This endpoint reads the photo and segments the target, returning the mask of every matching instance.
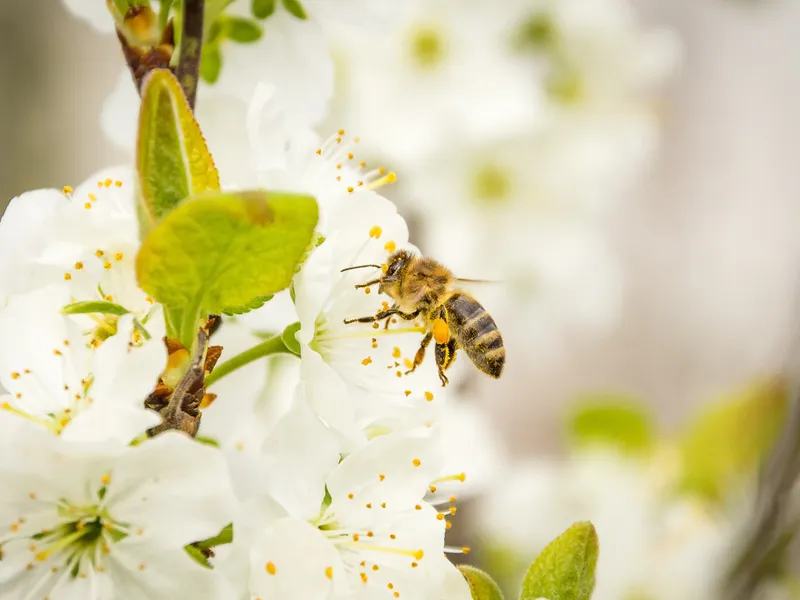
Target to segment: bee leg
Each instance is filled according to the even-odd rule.
[[[384,327],[384,330],[388,330],[391,322],[391,319],[386,319]],[[398,305],[397,304],[393,304],[392,309],[397,309],[398,307]]]
[[[444,372],[454,362],[456,354],[457,344],[455,339],[453,338],[442,344],[437,343],[435,347],[435,354],[439,377],[442,383],[442,387],[445,387],[449,381]]]
[[[358,289],[369,287],[372,285],[377,284],[381,282],[381,278],[379,278],[361,284],[357,284],[354,286],[357,290]]]
[[[363,323],[369,323],[383,320],[395,315],[399,316],[405,320],[413,320],[421,313],[421,309],[418,309],[411,313],[405,313],[396,308],[390,308],[390,309],[376,313],[377,315],[351,319],[344,319],[344,323],[348,324],[356,322]]]
[[[424,337],[421,343],[420,347],[417,351],[414,359],[412,367],[404,373],[407,375],[415,371],[416,368],[423,362],[425,355],[427,346],[429,345],[431,341],[433,336],[433,332],[428,332]]]

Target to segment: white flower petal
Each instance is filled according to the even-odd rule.
[[[114,466],[106,498],[107,505],[118,518],[138,523],[144,528],[146,534],[172,540],[176,543],[185,544],[210,538],[232,521],[235,504],[224,460],[219,450],[195,441],[178,432],[169,431],[145,442],[123,455]]]
[[[339,461],[339,445],[335,433],[325,426],[310,408],[301,393],[295,400],[294,406],[278,423],[265,442],[262,448],[267,460],[268,492],[294,516],[312,519],[318,515],[325,493],[325,479]]]
[[[428,486],[441,472],[441,460],[431,432],[427,430],[419,433],[391,434],[375,438],[362,448],[346,457],[328,478],[327,483],[332,499],[331,510],[338,515],[352,515],[375,514],[371,508],[365,508],[368,503],[376,507],[385,502],[390,506],[390,510],[407,510],[419,502],[425,494]]]
[[[279,9],[263,24],[264,32],[259,41],[251,44],[226,44],[223,48],[223,68],[219,79],[214,87],[236,95],[246,101],[250,100],[257,84],[261,81],[275,86],[277,99],[286,110],[288,122],[291,127],[301,127],[315,124],[324,116],[328,101],[333,91],[333,64],[326,42],[318,24],[311,20],[300,20]]]
[[[250,592],[255,596],[285,600],[307,600],[328,597],[336,580],[344,578],[346,574],[338,554],[331,543],[315,528],[298,519],[290,518],[277,521],[260,536],[252,550],[251,559]]]
[[[70,421],[62,431],[61,436],[64,440],[86,442],[115,440],[121,443],[128,443],[144,433],[148,429],[153,427],[163,422],[159,414],[143,407],[121,405],[117,406],[107,405],[94,407],[79,414]],[[144,401],[140,398],[140,405]]]

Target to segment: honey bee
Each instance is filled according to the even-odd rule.
[[[390,256],[386,265],[361,265],[347,268],[342,271],[368,267],[384,268],[381,277],[354,286],[365,289],[377,283],[379,293],[385,293],[395,301],[391,307],[374,315],[344,320],[345,324],[378,322],[385,320],[388,329],[389,319],[395,315],[405,320],[422,319],[427,329],[408,374],[414,371],[423,361],[430,342],[435,340],[435,358],[442,387],[446,386],[449,380],[444,372],[454,363],[458,349],[463,349],[476,367],[493,378],[501,377],[505,360],[505,350],[502,338],[494,319],[477,300],[456,286],[457,281],[470,281],[456,278],[448,268],[433,259],[414,255],[406,250],[398,250]]]

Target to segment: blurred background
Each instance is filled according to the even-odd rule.
[[[406,34],[332,36],[338,86],[322,134],[343,124],[354,128],[399,173],[399,183],[388,191],[409,221],[416,244],[467,277],[503,280],[501,285],[473,290],[499,322],[509,353],[506,374],[496,382],[462,369],[463,426],[453,433],[454,444],[475,445],[476,463],[486,470],[458,535],[476,547],[477,562],[507,573],[507,587],[516,579],[514,556],[531,556],[575,519],[592,518],[600,531],[601,561],[597,599],[699,598],[698,586],[709,578],[696,572],[730,543],[749,501],[727,475],[753,468],[773,438],[785,406],[785,390],[771,381],[796,359],[800,289],[800,182],[794,162],[800,154],[800,3],[787,0],[713,0],[559,1],[467,2],[454,14],[437,13],[432,0],[410,43],[419,66],[431,69],[442,54],[463,52],[450,71],[425,78],[392,62]],[[0,3],[0,198],[4,203],[27,189],[77,184],[98,168],[127,160],[128,154],[106,139],[99,117],[119,78],[122,60],[118,42],[71,16],[60,0]],[[481,41],[474,31],[491,31],[519,49],[507,62]],[[452,45],[443,47],[433,24],[438,17],[452,29]],[[444,124],[438,111],[459,112],[470,129],[455,119]],[[797,585],[781,573],[782,594]],[[752,453],[735,453],[755,436]],[[440,140],[425,119],[438,119]],[[504,514],[508,522],[494,522],[486,513]],[[740,407],[732,418],[720,406]],[[419,147],[401,138],[416,133]]]

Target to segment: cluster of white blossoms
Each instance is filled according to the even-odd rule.
[[[363,599],[470,600],[471,588],[447,555],[469,552],[444,542],[468,474],[453,467],[442,440],[453,439],[448,405],[432,359],[413,369],[424,330],[418,322],[343,323],[390,308],[391,299],[372,288],[355,288],[377,271],[341,271],[355,265],[383,265],[396,249],[411,249],[406,222],[382,193],[398,176],[374,161],[385,156],[407,171],[411,196],[424,197],[453,225],[496,223],[496,234],[522,233],[517,214],[548,214],[557,202],[568,214],[599,199],[573,197],[575,152],[593,153],[610,139],[594,131],[627,130],[605,117],[625,112],[644,79],[656,79],[668,60],[628,65],[633,24],[619,1],[619,19],[604,20],[606,38],[586,30],[581,10],[557,3],[425,2],[290,0],[257,2],[206,0],[207,27],[196,116],[211,149],[224,190],[263,188],[313,195],[320,210],[315,243],[287,289],[248,315],[224,316],[209,341],[223,350],[220,364],[204,363],[209,389],[193,390],[202,416],[196,438],[175,430],[160,431],[163,415],[154,409],[182,385],[190,350],[169,336],[169,312],[138,286],[136,261],[141,242],[137,197],[141,174],[124,165],[100,171],[78,186],[31,191],[12,200],[0,224],[0,381],[0,597],[30,600],[192,599]],[[127,71],[106,105],[102,119],[107,135],[124,147],[134,147],[139,99]],[[180,3],[65,1],[69,9],[109,34],[131,5],[151,6],[159,18],[172,16]],[[293,324],[290,343],[300,349],[227,368],[225,363]],[[319,138],[312,128],[324,120],[335,87],[334,68],[339,59],[343,102],[333,110],[348,127]],[[467,228],[459,255],[476,263],[487,243]],[[582,159],[581,190],[609,165]],[[560,270],[527,255],[513,265],[539,264],[539,275]],[[348,128],[354,121],[374,142],[364,149]],[[569,289],[576,278],[553,274],[556,289]],[[598,61],[604,72],[600,86],[588,61]],[[637,133],[617,145],[642,146]],[[553,234],[557,245],[581,236]],[[579,132],[566,143],[560,133],[572,127]],[[455,160],[442,165],[434,158],[453,155]],[[505,252],[520,236],[507,235]],[[446,261],[459,257],[438,247]],[[580,241],[594,257],[596,245]],[[451,204],[461,196],[468,207]]]
[[[368,324],[343,325],[343,318],[374,314],[388,298],[353,287],[364,277],[340,269],[354,264],[382,262],[397,248],[408,247],[407,227],[392,203],[375,192],[392,175],[336,167],[351,154],[342,130],[303,157],[285,156],[285,164],[258,175],[315,193],[320,203],[319,244],[293,279],[294,301],[278,298],[240,321],[226,317],[210,340],[223,346],[223,361],[258,338],[256,323],[299,321],[300,358],[281,356],[230,373],[214,382],[206,396],[198,441],[173,431],[148,438],[147,431],[160,423],[160,414],[145,407],[145,399],[169,384],[173,366],[187,351],[167,349],[162,308],[137,287],[134,259],[139,245],[133,174],[127,167],[101,171],[80,186],[30,192],[12,200],[0,224],[3,343],[0,347],[0,379],[6,391],[0,415],[3,484],[0,496],[0,597],[17,598],[397,598],[470,599],[469,586],[444,554],[466,550],[444,546],[457,492],[466,474],[444,472],[441,425],[445,404],[433,364],[406,375],[421,338],[420,327],[400,325],[377,329]],[[213,570],[201,567],[183,547],[216,536],[233,523],[233,543],[216,549]]]

